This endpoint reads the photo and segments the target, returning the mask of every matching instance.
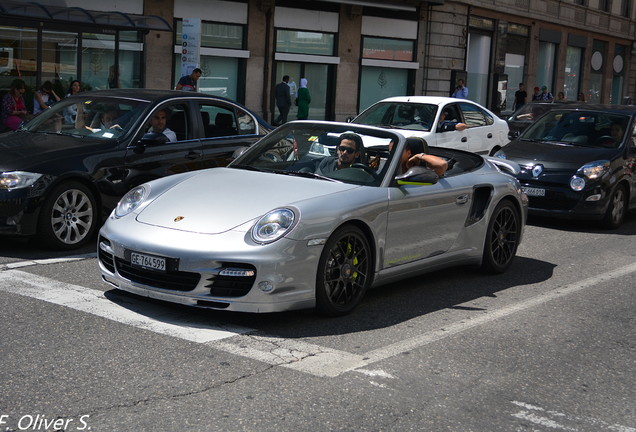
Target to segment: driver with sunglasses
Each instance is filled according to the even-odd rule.
[[[322,159],[317,168],[316,173],[325,175],[344,168],[349,168],[352,164],[360,162],[360,157],[364,150],[362,140],[360,136],[351,132],[347,132],[340,135],[340,141],[337,147],[337,156],[332,156]]]

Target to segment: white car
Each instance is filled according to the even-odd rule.
[[[484,107],[470,100],[445,97],[421,96],[403,96],[384,99],[374,104],[352,120],[352,123],[382,127],[398,131],[402,134],[408,136],[419,136],[425,138],[429,145],[464,150],[484,155],[492,155],[509,142],[508,135],[509,128],[506,122]],[[454,124],[463,123],[468,126],[463,130],[456,130]],[[442,118],[443,112],[447,112],[446,118]]]

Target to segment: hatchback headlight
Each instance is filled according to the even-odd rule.
[[[118,203],[115,209],[114,213],[117,218],[120,218],[129,214],[137,208],[145,201],[148,196],[150,191],[150,187],[147,183],[143,185],[139,186],[132,189],[124,195]]]
[[[286,234],[293,226],[296,218],[294,213],[291,209],[285,208],[273,210],[261,217],[251,230],[252,237],[255,242],[263,244],[274,242]]]
[[[578,173],[581,174],[591,180],[600,178],[609,171],[610,166],[610,162],[606,160],[601,160],[588,163],[579,168]]]
[[[14,171],[12,172],[6,172],[0,173],[0,189],[4,189],[9,190],[14,189],[25,188],[31,186],[43,175],[38,173],[25,172],[21,171]]]

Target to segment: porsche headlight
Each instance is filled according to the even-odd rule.
[[[150,191],[150,187],[147,183],[143,185],[139,186],[132,189],[124,195],[118,203],[115,209],[114,213],[116,217],[120,218],[127,215],[132,212],[142,204],[148,196]]]
[[[25,188],[31,186],[43,175],[38,173],[25,172],[21,171],[14,171],[12,172],[6,172],[0,173],[0,189],[4,189],[9,190],[14,189]]]
[[[610,165],[609,161],[605,160],[601,160],[588,163],[579,168],[578,172],[584,176],[591,180],[600,178],[609,171]]]
[[[500,149],[494,155],[494,157],[497,157],[501,159],[507,159],[507,157],[504,151]]]
[[[261,217],[252,229],[252,237],[255,242],[264,244],[274,242],[286,234],[293,226],[295,219],[295,214],[291,209],[285,208],[273,210]]]

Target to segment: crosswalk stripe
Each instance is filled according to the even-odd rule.
[[[206,320],[202,319],[198,320],[184,313],[179,313],[171,308],[132,298],[121,298],[126,307],[105,297],[104,292],[58,281],[19,270],[0,271],[0,290],[33,298],[85,312],[124,324],[198,343],[206,343],[217,340],[223,339],[253,331],[253,329],[238,326],[212,325]]]

